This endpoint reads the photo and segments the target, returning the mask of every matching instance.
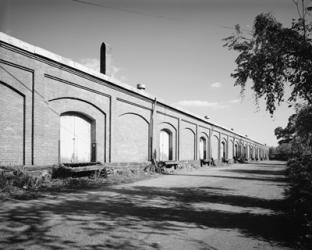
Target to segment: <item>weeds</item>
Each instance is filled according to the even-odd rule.
[[[111,185],[134,182],[135,181],[145,179],[154,176],[155,174],[151,172],[147,172],[136,169],[115,169],[107,167],[99,171],[80,173],[70,173],[65,168],[59,167],[54,167],[47,177],[46,174],[35,176],[24,170],[19,169],[13,170],[0,170],[0,198],[15,197],[13,198],[22,199],[35,198],[47,192],[63,192],[99,188],[104,186]]]
[[[1,171],[0,174],[0,188],[2,192],[4,191],[8,191],[8,192],[14,187],[27,190],[35,190],[39,188],[44,180],[44,178],[36,177],[33,176],[28,174],[24,171],[20,170],[16,170],[12,172],[6,171]]]

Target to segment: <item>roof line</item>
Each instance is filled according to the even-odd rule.
[[[182,113],[193,117],[205,123],[206,124],[211,125],[231,133],[232,134],[260,145],[265,146],[265,145],[249,138],[245,136],[239,134],[219,125],[207,121],[202,117],[198,115],[178,107],[175,107],[166,103],[166,102],[151,95],[145,92],[140,91],[137,89],[127,84],[123,83],[116,79],[111,77],[89,68],[79,63],[75,62],[71,59],[63,57],[54,53],[36,46],[30,44],[0,31],[0,41],[19,48],[26,51],[31,53],[48,59],[82,72],[110,83],[116,86],[127,90],[135,93],[148,99],[153,100],[157,99],[157,102],[167,107]]]

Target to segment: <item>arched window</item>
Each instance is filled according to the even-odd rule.
[[[173,159],[172,152],[172,134],[169,130],[165,129],[160,131],[160,140],[159,144],[160,148],[159,153],[160,151],[160,160],[163,161],[171,160]]]
[[[199,150],[200,150],[199,154],[200,152],[200,159],[207,159],[207,141],[205,137],[200,137]]]
[[[66,113],[60,116],[60,152],[61,162],[67,163],[82,162],[91,162],[91,131],[92,127],[91,124],[91,120],[84,116],[80,114],[76,113]]]

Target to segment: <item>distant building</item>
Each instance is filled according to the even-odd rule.
[[[235,155],[251,159],[268,159],[268,148],[264,145],[224,128],[209,122],[205,119],[169,105],[144,92],[145,85],[140,84],[137,89],[121,83],[104,74],[89,69],[72,61],[4,34],[0,32],[0,165],[48,165],[69,162],[144,162],[151,161],[152,157],[159,160],[194,161],[213,157],[217,163],[223,158],[231,161]],[[107,69],[105,51],[102,45],[102,72]]]

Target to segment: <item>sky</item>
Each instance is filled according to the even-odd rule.
[[[240,87],[234,86],[234,79],[229,75],[234,71],[237,54],[224,48],[222,39],[231,35],[235,24],[240,24],[243,30],[250,31],[256,15],[265,12],[271,12],[282,24],[289,25],[292,18],[297,17],[297,12],[292,0],[126,0],[0,0],[0,31],[24,41],[80,63],[99,71],[100,46],[102,42],[109,44],[112,58],[111,73],[113,77],[132,86],[142,83],[146,85],[146,91],[169,104],[182,108],[203,117],[208,116],[210,121],[253,139],[271,146],[277,145],[274,129],[279,126],[285,127],[289,116],[295,112],[285,103],[279,107],[272,118],[266,110],[262,99],[257,105],[249,83],[243,97],[240,93]]]

